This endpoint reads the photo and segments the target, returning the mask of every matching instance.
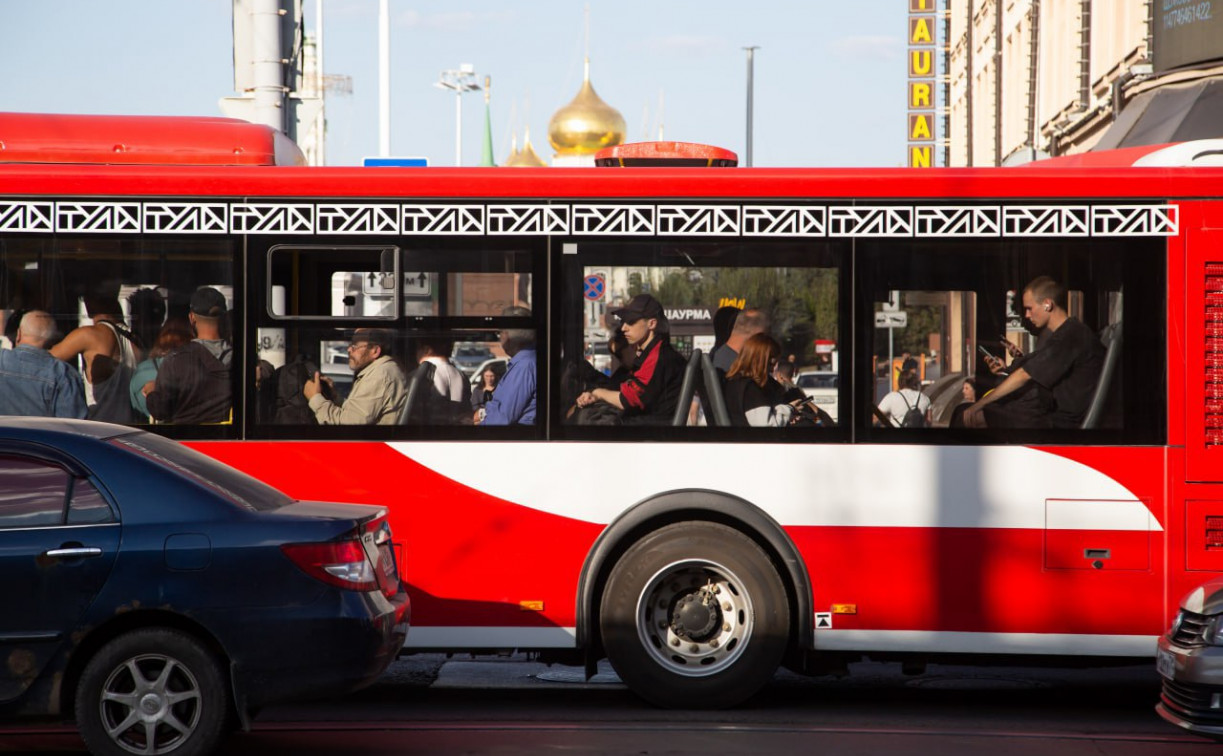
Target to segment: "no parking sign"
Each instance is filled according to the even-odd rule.
[[[591,301],[596,301],[602,299],[605,293],[606,283],[605,278],[602,274],[596,273],[584,277],[584,298]]]

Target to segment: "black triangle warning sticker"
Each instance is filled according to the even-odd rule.
[[[833,626],[831,613],[825,612],[815,613],[815,629],[832,629]]]

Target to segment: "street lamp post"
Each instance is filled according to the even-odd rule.
[[[441,78],[434,85],[442,89],[453,90],[456,95],[456,125],[455,166],[461,166],[462,154],[462,121],[461,98],[464,93],[480,90],[480,86],[477,82],[477,77],[472,64],[461,64],[459,69],[445,70],[441,72]]]

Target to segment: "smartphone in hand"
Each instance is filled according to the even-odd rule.
[[[982,345],[978,345],[978,349],[983,356],[985,362],[991,373],[995,375],[1006,375],[1005,362],[1000,358],[994,355]]]
[[[1004,336],[999,336],[999,342],[1010,356],[1014,359],[1017,359],[1024,356],[1024,352],[1020,348],[1010,341]]]

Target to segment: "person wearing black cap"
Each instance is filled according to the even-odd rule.
[[[170,352],[161,364],[156,379],[145,384],[142,389],[150,416],[160,423],[179,424],[210,424],[232,422],[232,382],[231,377],[232,347],[221,336],[221,322],[227,313],[226,299],[221,292],[211,287],[200,287],[191,296],[188,317],[196,337],[191,342]]]
[[[577,403],[578,407],[587,407],[599,402],[604,402],[622,410],[622,419],[627,424],[669,424],[676,409],[685,367],[684,358],[670,345],[667,335],[667,323],[661,303],[648,294],[640,294],[632,299],[626,307],[612,313],[621,321],[621,330],[636,353],[631,375],[616,388],[596,388],[578,395]]]

